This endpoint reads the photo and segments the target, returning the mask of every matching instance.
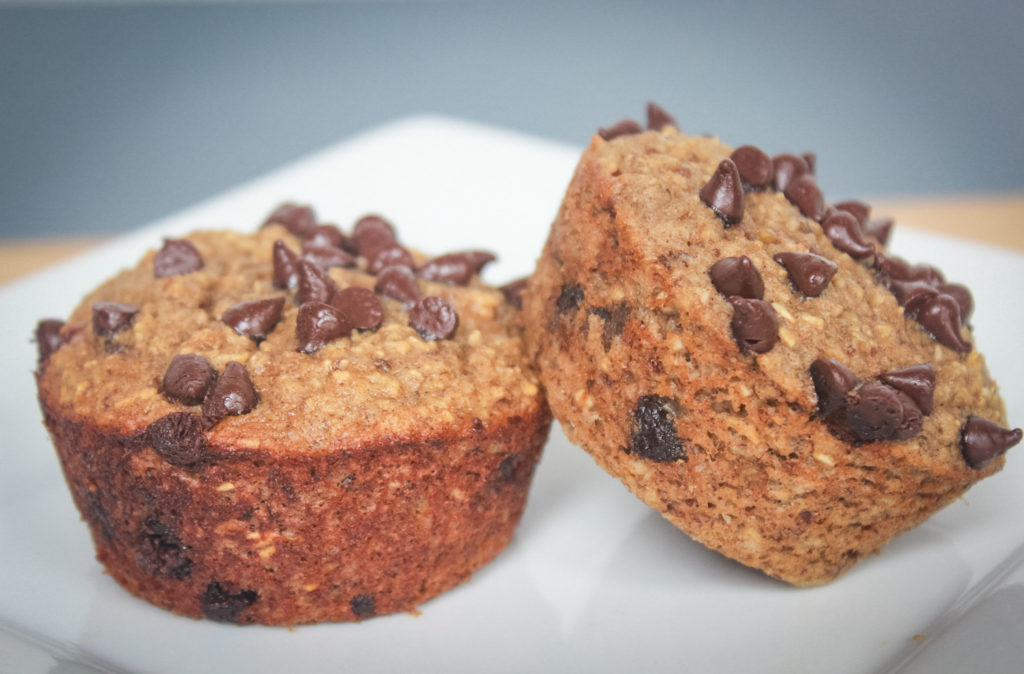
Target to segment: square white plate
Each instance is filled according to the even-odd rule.
[[[5,438],[0,463],[0,671],[265,672],[405,671],[484,672],[760,671],[765,672],[877,671],[928,663],[926,671],[1017,671],[1024,658],[1024,588],[1019,563],[1024,557],[1024,457],[1011,455],[1008,468],[829,587],[796,590],[708,551],[676,530],[570,444],[556,427],[537,472],[526,513],[511,546],[468,583],[422,606],[420,616],[394,615],[356,624],[328,624],[296,628],[240,627],[177,617],[127,595],[95,563],[87,530],[74,510],[36,404],[33,377],[36,349],[28,341],[38,318],[66,316],[86,291],[168,237],[200,228],[255,228],[276,204],[286,199],[312,203],[322,218],[347,227],[365,212],[381,212],[396,223],[405,242],[430,254],[477,246],[500,254],[485,276],[496,283],[530,273],[578,157],[580,149],[448,118],[417,117],[386,124],[0,290],[0,367],[11,376],[0,390],[0,430]],[[897,229],[892,248],[911,261],[936,263],[951,279],[968,284],[976,293],[975,340],[1003,388],[1011,422],[1024,423],[1024,362],[1016,344],[1024,329],[1019,307],[1024,255],[917,231]]]

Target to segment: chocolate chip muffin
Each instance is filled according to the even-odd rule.
[[[290,624],[353,620],[410,609],[463,581],[506,547],[523,510],[530,480],[551,420],[534,368],[526,358],[516,309],[501,290],[483,285],[478,273],[494,256],[473,250],[428,259],[399,245],[392,225],[376,215],[361,219],[350,234],[318,222],[310,207],[283,205],[255,233],[201,232],[168,242],[88,295],[67,321],[43,320],[35,331],[40,353],[37,377],[41,407],[76,505],[91,529],[100,562],[131,593],[182,615],[240,623]]]
[[[1022,431],[1005,429],[1004,406],[970,335],[971,294],[930,266],[909,264],[885,250],[891,221],[872,218],[868,205],[855,201],[828,203],[815,181],[814,154],[769,156],[754,145],[733,149],[712,138],[684,136],[667,114],[653,105],[647,130],[627,120],[597,134],[584,152],[523,299],[528,346],[537,361],[552,409],[569,437],[640,498],[695,539],[734,559],[801,587],[829,582],[903,531],[913,527],[1003,466],[1003,453],[1020,440]]]

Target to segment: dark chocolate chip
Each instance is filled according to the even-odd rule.
[[[973,298],[969,289],[961,284],[950,284],[942,283],[937,286],[938,291],[954,298],[960,308],[960,315],[962,323],[966,323],[973,311]]]
[[[939,293],[936,288],[924,281],[906,281],[891,279],[887,284],[888,288],[893,294],[899,305],[907,309],[907,314],[913,318],[928,299]]]
[[[189,546],[183,544],[172,528],[149,516],[144,523],[139,538],[135,556],[136,564],[143,572],[156,577],[165,576],[179,581],[190,577],[193,562],[187,554]]]
[[[815,360],[811,365],[809,371],[817,397],[817,406],[819,414],[824,418],[844,407],[847,394],[860,383],[860,379],[844,365],[834,359],[827,358]]]
[[[298,262],[298,284],[294,302],[300,306],[310,302],[328,303],[338,289],[337,285],[327,272],[308,260],[303,259]]]
[[[499,480],[503,482],[507,482],[511,481],[515,478],[519,468],[522,466],[527,465],[523,458],[522,454],[517,452],[506,456],[500,463],[497,471]]]
[[[710,278],[715,288],[726,297],[733,295],[750,299],[763,299],[764,287],[762,278],[750,259],[746,256],[723,258],[712,265],[709,271]]]
[[[607,141],[609,141],[621,136],[632,135],[641,133],[643,129],[639,123],[634,120],[628,119],[623,119],[609,127],[599,129],[598,135]]]
[[[475,275],[479,274],[485,265],[497,258],[491,253],[479,251],[467,251],[442,255],[427,262],[416,269],[417,276],[428,280],[462,286],[467,285]]]
[[[231,593],[217,581],[208,584],[200,598],[200,606],[203,613],[209,619],[222,622],[237,622],[240,615],[243,611],[254,604],[259,598],[258,592],[251,590],[242,590],[236,593]]]
[[[737,296],[729,296],[728,300],[733,306],[734,310],[731,325],[734,338],[742,353],[766,353],[772,349],[778,340],[778,319],[775,311],[771,304],[765,301],[757,299],[750,299]]]
[[[935,267],[923,264],[913,265],[907,267],[907,280],[914,281],[920,281],[928,283],[936,287],[944,282],[944,277],[941,271]]]
[[[885,279],[892,280],[900,280],[904,281],[908,279],[910,274],[910,267],[908,263],[901,258],[895,256],[885,255],[880,253],[875,255],[873,266]]]
[[[786,199],[795,205],[805,217],[820,222],[825,214],[825,205],[823,195],[813,175],[808,173],[792,178],[784,192]]]
[[[409,267],[400,265],[384,268],[377,276],[374,288],[375,291],[383,295],[400,301],[406,304],[414,303],[422,297],[422,293],[415,275]]]
[[[772,158],[755,146],[745,145],[736,149],[730,156],[738,170],[745,188],[750,191],[760,191],[765,189],[771,184],[774,174]]]
[[[678,128],[678,124],[675,118],[654,102],[647,103],[647,128],[650,130],[660,131],[667,126]]]
[[[350,241],[351,245],[359,255],[367,256],[373,250],[395,242],[396,238],[395,228],[386,220],[376,215],[363,216],[355,225]]]
[[[875,381],[863,384],[848,395],[846,403],[846,423],[859,439],[867,442],[896,439],[904,424],[904,402],[908,403],[916,410],[909,398],[893,388],[881,382]]]
[[[628,320],[631,312],[629,305],[625,302],[622,302],[616,306],[608,307],[596,307],[590,310],[594,315],[599,316],[604,323],[602,331],[602,344],[605,351],[610,349],[614,338],[621,335]]]
[[[926,330],[941,344],[961,354],[969,353],[972,349],[972,344],[963,338],[960,331],[961,327],[960,306],[952,296],[940,293],[926,299],[916,315],[917,322]]]
[[[909,396],[924,415],[928,415],[932,413],[934,405],[934,392],[936,381],[936,374],[932,365],[925,363],[888,371],[878,375],[881,381]]]
[[[373,596],[364,594],[357,594],[350,601],[350,607],[353,613],[357,618],[362,619],[373,617],[376,613],[375,604],[375,600]]]
[[[391,266],[405,266],[411,268],[415,268],[415,261],[411,254],[404,248],[397,243],[393,243],[379,248],[374,249],[367,257],[367,272],[372,275],[376,275],[384,269]]]
[[[784,192],[790,183],[796,178],[800,176],[811,172],[810,168],[804,158],[791,154],[786,153],[773,156],[773,169],[774,175],[773,182],[775,190],[779,192]]]
[[[699,195],[702,202],[709,206],[722,221],[726,228],[741,222],[744,212],[744,193],[742,181],[739,171],[733,160],[726,158],[720,163],[707,183],[701,189]]]
[[[305,232],[302,237],[302,243],[303,247],[310,246],[317,247],[338,248],[342,248],[345,239],[344,235],[336,226],[328,224],[314,226]]]
[[[166,277],[190,273],[200,269],[205,265],[197,248],[189,240],[178,240],[166,239],[162,247],[155,255],[153,259],[155,277]]]
[[[815,152],[806,152],[801,155],[808,167],[809,173],[814,174],[816,173],[817,158]]]
[[[34,340],[37,345],[38,355],[37,364],[42,365],[55,352],[64,344],[61,334],[61,329],[64,325],[64,321],[56,319],[43,319],[37,325],[34,334]]]
[[[299,346],[297,350],[302,353],[313,353],[332,340],[350,335],[354,328],[344,314],[332,305],[321,302],[308,302],[299,308],[296,323],[296,334]]]
[[[190,406],[201,404],[216,376],[216,371],[205,357],[195,354],[179,354],[173,358],[164,375],[162,385],[164,395],[171,400]]]
[[[859,224],[854,216],[844,211],[835,211],[825,219],[822,224],[824,232],[836,248],[848,254],[855,259],[861,259],[869,256],[875,252],[875,246],[865,240]]]
[[[331,247],[319,245],[303,244],[303,251],[302,258],[313,263],[322,269],[326,269],[334,267],[343,268],[351,268],[356,266],[357,262],[355,257],[338,247]]]
[[[286,203],[277,207],[267,218],[261,226],[265,227],[275,223],[282,226],[290,232],[300,238],[304,236],[316,226],[316,217],[312,208],[292,203]]]
[[[980,469],[1021,441],[1022,437],[1022,429],[1007,429],[987,419],[972,415],[967,418],[960,431],[960,446],[962,454],[966,462],[971,468]]]
[[[203,423],[199,416],[189,412],[173,412],[151,423],[147,429],[148,439],[154,451],[166,461],[174,466],[185,467],[193,466],[206,458],[206,444],[203,432]]]
[[[409,311],[409,323],[425,341],[431,341],[449,339],[454,335],[458,324],[458,316],[456,310],[447,299],[436,296],[428,296],[416,302]]]
[[[280,320],[282,311],[285,301],[284,297],[269,298],[240,302],[227,309],[221,317],[222,321],[241,335],[260,340],[266,338]]]
[[[291,289],[297,286],[299,278],[299,256],[287,246],[283,240],[279,239],[274,242],[272,255],[273,265],[273,286],[282,289]]]
[[[94,304],[92,308],[92,316],[94,333],[98,336],[108,337],[126,330],[132,323],[139,310],[136,306],[112,302],[101,301]]]
[[[528,282],[528,278],[522,278],[504,285],[499,288],[503,294],[508,303],[518,310],[522,310],[522,294],[526,287]]]
[[[870,220],[862,226],[865,233],[873,237],[883,246],[887,246],[894,224],[893,218],[878,218]]]
[[[228,416],[249,414],[259,403],[259,397],[253,385],[248,372],[242,364],[236,361],[229,361],[208,392],[202,407],[203,417],[212,422],[216,422]]]
[[[584,290],[579,284],[563,284],[561,288],[560,294],[556,301],[556,309],[559,314],[564,314],[568,312],[576,310],[585,297]]]
[[[631,433],[631,443],[626,452],[658,462],[671,462],[679,459],[688,460],[686,449],[678,435],[675,420],[675,403],[671,398],[655,395],[649,395],[638,398],[633,414],[633,427]]]
[[[838,265],[824,257],[812,253],[782,252],[773,256],[774,260],[786,268],[789,279],[792,284],[799,292],[808,297],[817,297],[823,292],[838,269]]]
[[[863,227],[867,224],[870,213],[870,206],[862,202],[853,200],[836,203],[833,208],[839,210],[849,213],[855,217],[859,224]]]
[[[363,287],[353,286],[344,289],[335,294],[330,304],[343,313],[354,328],[361,331],[376,330],[382,323],[384,316],[384,310],[379,298],[372,290]]]

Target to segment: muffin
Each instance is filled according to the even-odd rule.
[[[908,264],[885,249],[892,222],[874,218],[863,202],[828,203],[814,180],[814,154],[769,156],[753,145],[733,149],[713,138],[685,136],[663,110],[652,105],[648,130],[629,120],[600,131],[583,154],[522,300],[528,347],[538,365],[551,407],[570,439],[645,502],[693,538],[735,560],[800,587],[827,583],[1003,466],[1005,451],[1020,440],[1022,431],[1006,429],[1004,405],[970,334],[970,291],[947,280],[935,267]]]
[[[356,620],[413,608],[468,578],[506,547],[523,510],[532,474],[549,429],[550,415],[521,338],[515,288],[504,291],[482,284],[478,273],[494,256],[473,250],[428,259],[399,245],[392,225],[378,215],[362,218],[350,234],[319,222],[310,208],[286,203],[256,233],[200,232],[164,244],[87,295],[67,321],[43,320],[37,328],[39,401],[75,503],[90,528],[99,559],[113,578],[131,593],[181,615],[239,623],[287,624]]]

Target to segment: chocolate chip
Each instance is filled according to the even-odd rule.
[[[261,226],[265,227],[275,223],[282,226],[290,232],[300,238],[304,236],[316,226],[316,217],[312,208],[292,203],[286,203],[277,207],[268,217]]]
[[[845,407],[846,395],[860,383],[860,379],[844,365],[834,359],[827,358],[815,360],[811,365],[809,371],[817,397],[817,406],[819,414],[824,418]]]
[[[310,354],[318,350],[332,340],[350,335],[354,328],[344,314],[332,305],[316,301],[303,304],[299,310],[296,322],[296,334],[299,346],[297,350],[302,353]]]
[[[34,340],[37,344],[38,354],[37,364],[42,365],[55,352],[64,344],[63,339],[60,332],[65,323],[57,319],[43,319],[37,325],[34,334]]]
[[[162,385],[164,395],[169,399],[189,406],[201,404],[216,376],[216,371],[205,357],[195,354],[179,354],[173,358],[164,375]]]
[[[384,316],[384,311],[380,300],[372,290],[363,287],[353,286],[344,289],[335,294],[330,304],[343,313],[354,328],[361,331],[376,330],[382,323]]]
[[[522,278],[504,285],[499,288],[508,303],[518,310],[522,310],[522,294],[526,287],[528,282],[528,278]]]
[[[701,189],[699,195],[702,202],[709,206],[722,221],[727,228],[741,221],[744,213],[744,194],[741,176],[735,163],[731,159],[725,158],[718,166],[716,170],[709,180]]]
[[[479,274],[486,264],[496,259],[492,253],[477,251],[467,251],[442,255],[427,262],[416,269],[417,276],[428,280],[462,286],[467,285],[475,275]]]
[[[714,287],[725,296],[733,295],[750,299],[763,299],[764,287],[762,278],[750,259],[746,256],[722,258],[710,267],[709,274]]]
[[[374,276],[388,267],[395,266],[405,266],[411,268],[415,267],[415,261],[411,254],[404,248],[396,243],[394,243],[378,248],[372,251],[367,258],[367,272]]]
[[[607,128],[600,128],[597,134],[605,140],[609,141],[621,136],[632,135],[642,133],[643,129],[639,123],[630,119],[624,119]]]
[[[264,339],[279,322],[285,301],[284,297],[269,298],[240,302],[227,309],[221,317],[222,321],[241,335],[249,337],[258,341]]]
[[[844,211],[853,215],[860,225],[863,227],[867,224],[870,213],[870,206],[860,201],[851,200],[835,204],[833,208],[837,210]]]
[[[1022,430],[1018,428],[1013,430],[1005,428],[987,419],[971,415],[962,426],[960,432],[960,446],[962,454],[967,464],[972,468],[978,469],[982,468],[995,458],[1004,454],[1007,450],[1020,442],[1022,438]]]
[[[969,289],[963,285],[957,284],[948,284],[944,283],[937,286],[938,291],[954,298],[960,308],[960,312],[961,322],[965,324],[973,311],[973,298]]]
[[[815,152],[806,152],[801,155],[808,167],[809,173],[814,174],[816,173],[816,168],[817,158]]]
[[[913,265],[907,267],[907,280],[914,281],[920,281],[928,283],[936,287],[944,282],[944,277],[941,271],[935,267],[923,264]]]
[[[812,174],[807,173],[794,178],[788,183],[784,193],[785,198],[795,205],[805,217],[820,222],[825,215],[825,205],[823,195]]]
[[[508,482],[513,480],[520,471],[518,469],[522,466],[528,465],[524,460],[522,454],[517,452],[507,455],[500,463],[497,472],[497,479],[503,482]]]
[[[166,461],[174,466],[185,467],[192,466],[206,459],[206,444],[203,432],[203,423],[199,416],[189,412],[173,412],[151,423],[147,430],[148,440],[154,451]]]
[[[125,330],[131,325],[135,317],[140,312],[136,306],[112,302],[102,301],[94,304],[92,308],[93,330],[97,336],[109,337]]]
[[[681,459],[688,460],[686,449],[678,435],[675,420],[675,401],[666,397],[655,395],[647,395],[639,398],[633,411],[633,427],[631,433],[631,444],[625,451],[658,462],[669,462]]]
[[[733,306],[734,310],[731,325],[734,338],[742,353],[766,353],[772,349],[778,340],[778,319],[775,311],[771,304],[765,301],[757,299],[750,299],[737,296],[729,296],[728,300]]]
[[[859,224],[854,216],[844,211],[835,211],[825,219],[822,224],[824,232],[836,248],[848,254],[855,259],[861,259],[869,256],[875,252],[875,246],[865,240]]]
[[[730,156],[738,170],[745,188],[749,191],[760,191],[765,189],[771,184],[774,174],[772,158],[755,146],[745,145],[736,149]]]
[[[886,279],[891,280],[908,280],[910,273],[910,267],[902,258],[876,253],[873,263],[873,267]]]
[[[364,594],[354,595],[350,602],[350,607],[353,613],[357,618],[361,619],[373,617],[376,613],[375,604],[375,600],[373,596]]]
[[[317,225],[305,231],[302,237],[302,244],[304,248],[307,246],[332,248],[341,248],[345,238],[343,234],[336,226],[328,224]]]
[[[863,384],[848,395],[846,405],[846,423],[860,440],[869,442],[881,440],[905,439],[919,432],[921,427],[921,413],[908,396],[881,382],[875,381]]]
[[[272,255],[273,265],[273,286],[282,289],[291,289],[297,286],[299,278],[299,256],[287,246],[283,240],[279,239],[274,242]]]
[[[411,304],[420,299],[422,295],[418,282],[412,270],[406,266],[399,265],[384,268],[377,276],[374,290],[383,295],[400,301],[406,304]]]
[[[137,565],[143,572],[156,577],[165,576],[179,581],[190,577],[193,562],[187,554],[189,546],[183,544],[172,528],[150,517],[145,520],[136,548],[135,560]]]
[[[772,256],[774,260],[786,268],[789,279],[792,284],[799,292],[808,297],[817,297],[823,292],[838,269],[838,265],[824,257],[810,253],[782,252]]]
[[[319,245],[303,244],[303,251],[302,258],[313,263],[322,269],[326,269],[335,267],[340,268],[351,268],[357,266],[356,258],[338,247],[331,247]]]
[[[932,365],[925,363],[888,371],[878,375],[881,381],[909,396],[924,415],[930,415],[934,407],[934,392],[936,381],[936,374]]]
[[[394,227],[387,220],[375,215],[363,216],[355,225],[350,241],[351,245],[359,255],[367,256],[372,250],[396,242],[396,235]]]
[[[300,306],[310,302],[329,303],[330,299],[338,290],[338,286],[326,272],[312,262],[303,259],[298,262],[298,281],[295,302]]]
[[[204,266],[203,260],[197,248],[189,240],[178,240],[166,239],[162,247],[153,257],[154,273],[156,277],[166,277],[186,274],[196,271]]]
[[[811,172],[810,168],[804,158],[791,154],[786,153],[773,156],[773,163],[774,177],[773,181],[775,190],[779,192],[784,192],[789,185],[791,181],[800,176]]]
[[[228,416],[243,415],[252,411],[258,404],[259,398],[250,378],[249,374],[242,364],[236,361],[229,361],[210,389],[204,400],[202,408],[203,416],[211,422],[216,422]]]
[[[928,283],[921,281],[905,281],[892,279],[886,284],[893,294],[899,305],[905,307],[909,316],[916,316],[917,312],[924,304],[925,300],[938,294],[938,290]]]
[[[865,233],[873,237],[883,246],[887,246],[894,224],[893,218],[878,218],[872,219],[863,225],[863,229]]]
[[[414,328],[424,340],[429,341],[448,339],[454,335],[458,324],[458,316],[455,309],[447,299],[436,296],[428,296],[416,302],[409,311],[409,325]]]
[[[259,598],[258,592],[251,590],[242,590],[236,593],[230,593],[219,581],[213,581],[207,585],[205,590],[200,597],[200,606],[203,613],[209,619],[222,622],[237,622],[241,612],[253,605]]]
[[[678,128],[678,124],[675,118],[654,102],[647,103],[647,128],[650,130],[660,131],[667,126]]]
[[[568,312],[576,310],[585,297],[584,290],[579,284],[563,284],[561,288],[560,294],[556,301],[556,309],[559,314],[564,314]]]
[[[941,344],[961,354],[969,353],[972,349],[971,343],[963,339],[960,330],[961,325],[960,306],[952,296],[940,293],[924,300],[922,308],[916,313],[916,320],[926,330]]]

